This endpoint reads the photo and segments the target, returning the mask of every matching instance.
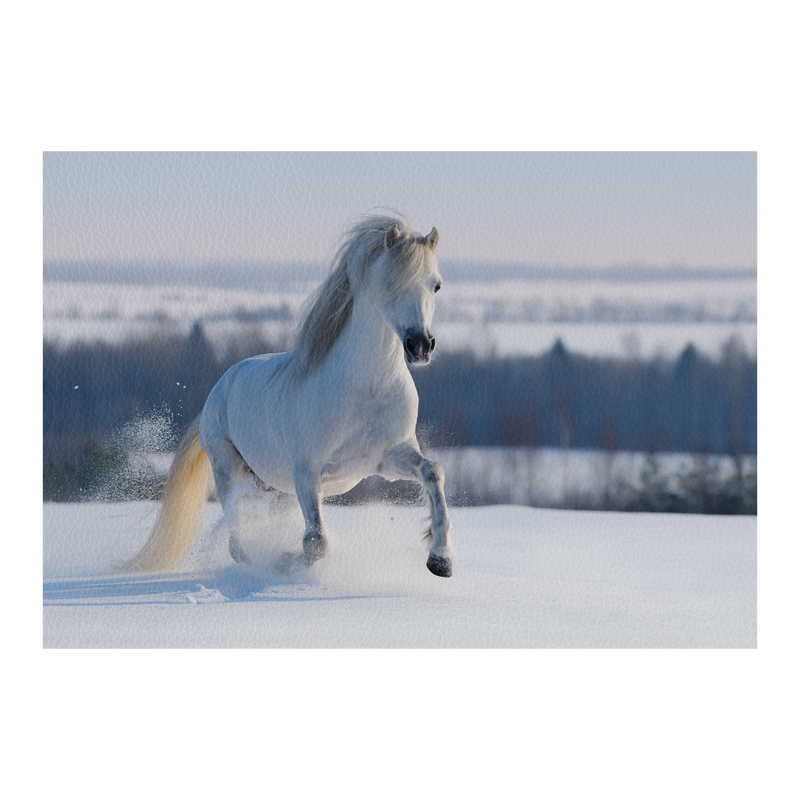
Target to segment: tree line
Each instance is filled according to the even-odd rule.
[[[437,446],[517,446],[661,452],[702,452],[731,455],[756,453],[757,383],[757,360],[749,356],[740,341],[730,339],[718,360],[705,355],[690,343],[674,361],[659,357],[648,359],[593,357],[570,353],[560,339],[543,355],[482,359],[467,351],[443,355],[430,370],[413,373],[420,393],[420,422]]]
[[[439,354],[430,367],[411,371],[420,393],[419,437],[425,447],[479,446],[675,452],[731,455],[736,458],[756,454],[757,362],[736,339],[731,339],[718,359],[707,356],[690,343],[674,361],[661,357],[646,359],[588,357],[569,352],[560,339],[543,355],[484,358],[466,350]],[[44,498],[69,501],[87,496],[103,469],[120,468],[119,430],[133,418],[160,410],[170,419],[172,441],[200,412],[210,389],[229,366],[253,354],[285,350],[288,343],[268,340],[255,329],[246,329],[221,347],[214,347],[198,322],[187,336],[169,333],[120,343],[78,342],[65,346],[45,341],[43,367],[44,399]]]

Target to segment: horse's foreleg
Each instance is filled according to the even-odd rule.
[[[324,556],[327,548],[327,542],[325,536],[325,531],[320,512],[321,498],[321,476],[318,470],[314,470],[308,462],[297,462],[293,468],[293,473],[296,495],[302,510],[305,522],[305,531],[303,539],[304,560],[308,566]]]
[[[431,526],[429,534],[433,539],[427,562],[428,569],[434,574],[441,577],[450,577],[452,573],[452,555],[450,535],[452,529],[447,510],[444,489],[444,472],[440,465],[424,457],[416,446],[409,442],[394,448],[387,454],[379,468],[379,474],[390,480],[405,479],[420,482],[426,493],[431,511]]]

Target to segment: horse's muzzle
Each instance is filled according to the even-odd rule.
[[[431,355],[435,347],[435,339],[420,331],[407,330],[404,337],[403,341],[406,359],[409,364],[421,365],[428,364],[431,359]]]

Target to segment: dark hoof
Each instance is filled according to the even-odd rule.
[[[431,553],[428,558],[426,565],[430,572],[439,577],[452,577],[452,563],[451,559],[435,555]]]
[[[319,534],[312,534],[304,537],[303,542],[303,546],[305,563],[309,565],[320,559],[325,555],[327,548],[327,543],[325,538]]]

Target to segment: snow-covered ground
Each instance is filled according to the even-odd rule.
[[[263,498],[248,505],[246,540],[257,562],[250,566],[235,565],[228,554],[218,506],[210,503],[205,532],[186,564],[172,573],[136,575],[117,573],[112,564],[136,551],[150,532],[155,503],[44,504],[44,645],[48,648],[546,648],[648,647],[665,648],[753,648],[756,644],[756,518],[540,510],[513,506],[452,509],[456,558],[452,579],[435,578],[426,569],[422,543],[423,509],[393,505],[324,508],[333,543],[328,556],[308,571],[287,575],[275,567],[284,551],[298,549],[301,528],[297,511],[269,509]],[[262,522],[272,513],[272,525]]]

